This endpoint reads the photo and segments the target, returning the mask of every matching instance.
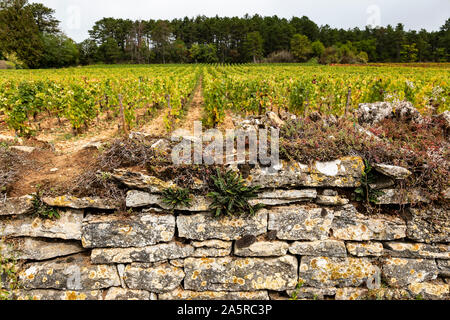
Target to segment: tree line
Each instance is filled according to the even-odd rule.
[[[77,44],[60,31],[59,22],[53,16],[55,11],[40,4],[29,4],[27,0],[0,0],[0,59],[15,60],[27,67],[61,67],[79,64],[110,63],[219,63],[274,62],[305,62],[310,60],[324,64],[337,63],[392,62],[450,62],[450,18],[446,21],[439,31],[413,30],[406,31],[403,25],[361,29],[355,28],[347,30],[332,28],[328,25],[320,26],[305,16],[288,19],[275,16],[265,17],[258,15],[238,17],[211,17],[201,16],[170,20],[139,20],[104,18],[96,22],[89,32],[89,39]]]

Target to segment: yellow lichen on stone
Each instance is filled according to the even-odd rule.
[[[86,300],[87,297],[86,294],[82,293],[78,293],[74,291],[69,291],[65,293],[65,300]]]
[[[195,270],[192,275],[192,279],[194,280],[198,278],[198,277],[201,272],[202,271],[196,270]]]
[[[120,227],[118,230],[119,233],[125,235],[130,235],[133,230],[132,226],[128,225],[127,225]]]
[[[424,293],[438,297],[441,297],[450,293],[450,285],[448,284],[444,284],[424,283],[413,283],[408,286],[409,290],[415,294],[416,295]]]
[[[61,196],[53,199],[52,204],[54,206],[60,207],[64,207],[70,205],[71,203],[70,199],[66,199],[68,198],[65,196]],[[78,200],[77,198],[73,197],[71,199]]]

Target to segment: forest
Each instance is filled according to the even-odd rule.
[[[110,64],[121,63],[138,64],[161,63],[189,63],[306,62],[326,64],[342,63],[346,64],[376,62],[446,62],[450,60],[450,19],[437,31],[417,30],[406,30],[402,23],[392,26],[360,29],[356,27],[348,30],[332,28],[328,25],[320,26],[306,16],[287,19],[275,16],[246,15],[242,17],[213,17],[199,16],[168,20],[144,20],[134,21],[127,19],[104,18],[96,22],[89,32],[89,38],[78,44],[61,31],[53,9],[25,0],[0,0],[0,60],[4,60],[18,68],[46,68],[103,63]]]

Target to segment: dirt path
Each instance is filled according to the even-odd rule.
[[[23,156],[26,160],[24,165],[19,172],[16,181],[12,186],[9,196],[20,196],[36,192],[38,189],[47,192],[54,192],[58,193],[59,190],[67,190],[73,187],[74,179],[85,171],[90,169],[95,163],[98,155],[98,151],[94,149],[87,149],[68,154],[58,155],[51,149],[36,149],[31,155],[25,154]]]
[[[194,128],[194,121],[202,121],[203,113],[203,107],[204,101],[203,94],[202,79],[200,79],[197,88],[196,88],[186,116],[182,119],[181,123],[175,128],[178,129],[186,130],[193,134]]]
[[[146,124],[140,128],[139,129],[138,131],[156,136],[163,136],[167,135],[166,125],[164,119],[164,118],[167,113],[167,109],[161,109],[160,111],[159,109],[157,115]]]
[[[234,130],[235,128],[235,127],[232,116],[232,112],[228,110],[225,113],[225,117],[223,122],[219,125],[219,129],[222,131],[225,131],[229,129]]]
[[[34,139],[24,141],[24,145],[36,147],[34,153],[22,155],[27,161],[18,173],[18,178],[8,196],[19,196],[32,193],[38,189],[54,189],[56,185],[62,188],[72,185],[75,178],[85,171],[93,167],[100,151],[94,148],[85,149],[86,144],[94,142],[106,142],[121,136],[118,127],[117,118],[113,121],[101,118],[90,126],[89,130],[82,135],[74,136],[70,133],[70,124],[64,120],[62,124],[57,123],[57,119],[44,119],[40,124],[40,129]],[[194,92],[186,114],[177,125],[175,129],[183,129],[193,134],[194,121],[202,121],[204,103],[202,82],[201,78]],[[164,118],[168,111],[166,107],[157,111],[152,119],[139,128],[133,130],[138,131],[161,137],[168,135]],[[234,128],[231,112],[227,111],[224,122],[218,127],[223,131]],[[10,136],[15,134],[7,128],[5,124],[0,121],[0,133]]]
[[[201,79],[199,84],[195,91],[194,96],[191,102],[188,112],[176,129],[181,129],[186,130],[193,134],[194,126],[194,121],[202,121],[203,117],[203,111],[204,103],[202,82]],[[227,129],[234,129],[235,127],[232,120],[232,114],[230,111],[226,111],[224,120],[221,125],[219,125],[218,129],[224,131]]]

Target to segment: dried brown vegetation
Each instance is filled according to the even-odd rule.
[[[362,128],[354,121],[333,117],[312,119],[308,118],[288,122],[282,130],[281,151],[282,158],[306,163],[312,161],[330,161],[347,155],[361,156],[372,164],[381,163],[402,166],[414,173],[405,183],[405,187],[415,187],[420,188],[429,195],[431,199],[435,200],[439,197],[441,192],[447,188],[450,174],[448,164],[450,160],[450,144],[445,135],[445,124],[437,118],[424,117],[422,123],[407,122],[394,119],[387,119],[369,128]]]

